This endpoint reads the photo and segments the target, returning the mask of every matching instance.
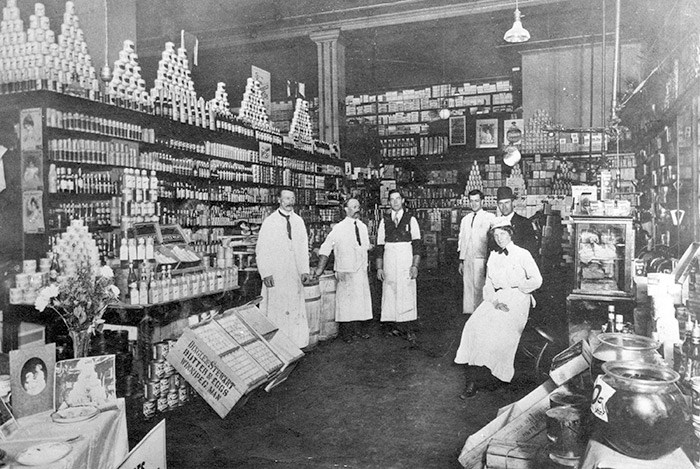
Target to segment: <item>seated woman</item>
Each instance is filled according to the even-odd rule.
[[[500,249],[491,253],[487,262],[486,280],[483,292],[483,301],[469,318],[464,327],[459,348],[456,354],[455,363],[467,365],[467,383],[463,398],[474,397],[480,385],[484,385],[488,379],[492,379],[488,372],[501,381],[510,382],[514,374],[514,360],[517,347],[528,317],[530,307],[534,302],[531,294],[542,285],[542,277],[535,261],[528,251],[514,244],[511,240],[513,229],[507,218],[495,219],[492,229],[493,236]]]

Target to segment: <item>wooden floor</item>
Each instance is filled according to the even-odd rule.
[[[485,391],[468,401],[458,398],[464,385],[464,368],[452,363],[466,315],[461,314],[461,281],[424,277],[419,283],[419,318],[418,348],[410,348],[407,340],[397,337],[384,337],[376,320],[370,325],[372,338],[348,344],[340,340],[323,342],[302,360],[286,382],[268,393],[262,390],[253,393],[244,406],[222,419],[200,399],[149,422],[142,422],[138,400],[129,409],[129,432],[132,446],[161,418],[167,419],[168,466],[174,468],[264,468],[268,467],[305,468],[459,468],[457,458],[468,436],[493,419],[498,409],[520,398],[535,386],[531,378],[531,362],[519,356],[516,365],[518,371],[512,384],[489,392]],[[560,308],[546,308],[547,312],[563,311],[563,302]]]

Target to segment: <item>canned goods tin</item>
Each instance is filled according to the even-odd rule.
[[[157,403],[157,408],[158,412],[164,412],[168,410],[169,410],[168,405],[168,401],[166,396],[162,396],[158,398]]]
[[[149,365],[149,378],[153,380],[157,379],[160,380],[164,375],[164,360],[160,359],[161,360],[152,360]]]
[[[163,342],[158,342],[152,345],[152,360],[163,360],[167,356],[169,345],[167,341],[161,341]]]
[[[157,399],[160,395],[160,384],[158,380],[151,380],[144,384],[144,393],[145,399],[150,400]]]
[[[180,375],[176,373],[172,374],[169,379],[170,380],[169,385],[169,387],[170,391],[177,390],[180,386]]]
[[[173,391],[169,393],[168,392],[167,398],[168,406],[171,410],[179,406],[179,396],[177,391]]]
[[[163,370],[163,377],[168,377],[174,374],[175,373],[175,369],[171,363],[166,360],[164,361]]]
[[[154,416],[156,412],[156,409],[157,405],[156,400],[152,399],[150,400],[145,400],[143,404],[143,414],[146,419],[150,418]]]
[[[178,390],[179,405],[184,405],[189,399],[189,395],[188,391],[187,386],[181,386]]]
[[[170,386],[170,382],[169,378],[165,377],[160,379],[159,384],[160,396],[165,396],[168,394]]]

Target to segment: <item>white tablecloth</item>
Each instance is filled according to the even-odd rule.
[[[34,445],[54,441],[64,441],[72,437],[82,435],[80,439],[71,443],[73,449],[65,457],[53,463],[34,467],[56,469],[83,468],[90,469],[115,469],[125,458],[128,453],[128,438],[124,399],[118,399],[117,409],[102,411],[95,418],[85,421],[68,424],[61,424],[53,422],[50,416],[52,412],[45,412],[18,419],[20,429],[5,441],[0,441],[0,448],[8,453],[4,460],[10,468],[23,468],[27,467],[16,462],[16,457],[24,450]]]

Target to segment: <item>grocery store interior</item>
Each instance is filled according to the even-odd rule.
[[[700,4],[695,0],[344,0],[185,1],[181,0],[0,0],[0,379],[0,465],[63,468],[297,468],[700,468],[700,285],[695,285],[700,249]]]

